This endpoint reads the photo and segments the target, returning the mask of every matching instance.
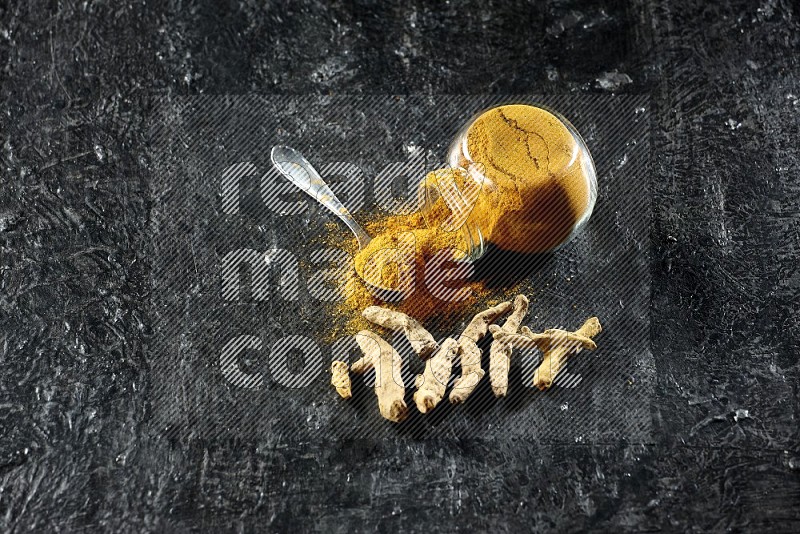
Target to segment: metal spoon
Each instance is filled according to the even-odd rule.
[[[355,220],[339,199],[335,195],[316,170],[299,152],[290,147],[278,145],[273,147],[271,151],[271,160],[276,169],[293,184],[305,192],[337,216],[354,234],[359,244],[359,249],[363,249],[370,243],[371,238]]]
[[[270,158],[276,169],[288,180],[338,217],[354,233],[359,245],[359,249],[364,249],[372,239],[355,220],[312,165],[296,150],[287,146],[277,145],[272,148]],[[384,301],[393,302],[401,300],[404,296],[402,291],[379,287],[364,280],[365,284],[373,293]]]

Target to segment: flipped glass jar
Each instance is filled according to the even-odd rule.
[[[523,253],[541,253],[555,250],[569,241],[588,222],[597,198],[597,182],[595,166],[585,142],[571,123],[560,114],[541,105],[513,104],[491,108],[478,114],[459,130],[448,152],[448,168],[429,173],[418,188],[418,203],[428,226],[461,232],[467,259],[476,260],[484,254],[490,241],[500,249]]]

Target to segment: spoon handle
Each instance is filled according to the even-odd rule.
[[[295,149],[279,145],[272,148],[271,153],[271,160],[276,169],[295,186],[302,190],[336,215],[355,235],[361,249],[365,248],[371,240],[370,236],[363,230],[325,182],[313,166]]]

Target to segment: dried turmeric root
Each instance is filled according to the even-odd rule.
[[[592,316],[577,330],[572,332],[556,329],[548,329],[542,334],[548,337],[547,345],[544,351],[543,360],[534,375],[533,384],[541,390],[548,389],[552,384],[557,374],[564,366],[569,355],[578,353],[583,349],[592,350],[596,349],[596,344],[591,338],[601,332],[602,328],[598,318]],[[522,331],[523,335],[531,334],[529,329],[523,327]]]
[[[492,389],[496,397],[505,397],[508,389],[508,378],[512,353],[512,342],[500,340],[495,336],[490,348],[489,374]],[[525,295],[518,295],[513,302],[513,311],[502,327],[493,326],[489,328],[497,328],[508,334],[515,334],[528,311],[529,301]]]
[[[352,397],[351,386],[351,382],[349,374],[348,364],[343,361],[333,361],[331,367],[331,384],[335,387],[338,394],[344,399],[348,399]]]
[[[395,331],[402,331],[405,335],[413,349],[422,359],[426,359],[430,356],[439,348],[438,344],[430,333],[417,321],[404,313],[377,306],[370,306],[363,310],[362,316],[371,322],[388,329]]]
[[[526,348],[537,349],[543,351],[547,349],[550,337],[549,335],[542,333],[533,334],[529,328],[524,326],[520,328],[520,333],[507,333],[504,329],[497,325],[490,325],[488,330],[492,333],[494,340],[503,343],[507,343],[511,345],[512,349],[521,348]]]
[[[485,374],[481,366],[481,351],[477,344],[487,333],[489,325],[503,315],[509,312],[513,303],[506,301],[477,314],[468,325],[458,339],[461,362],[462,374],[454,383],[454,387],[449,396],[450,403],[456,404],[465,402]]]
[[[424,373],[417,376],[415,383],[417,390],[414,395],[414,400],[419,411],[424,414],[436,407],[443,398],[452,372],[453,361],[457,353],[459,345],[457,341],[448,337],[442,344],[438,352],[426,361]]]
[[[357,374],[361,374],[375,367],[375,392],[378,399],[379,410],[382,416],[389,421],[398,422],[405,420],[408,414],[408,409],[404,400],[405,388],[401,373],[402,365],[402,359],[392,346],[375,333],[365,330],[359,332],[355,335],[356,341],[364,356],[351,365],[351,371]]]

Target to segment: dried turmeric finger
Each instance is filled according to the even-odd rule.
[[[512,343],[507,340],[499,339],[495,335],[490,348],[489,372],[492,389],[496,397],[506,397],[508,386],[508,379],[512,350]],[[528,311],[529,301],[525,295],[518,295],[513,302],[513,311],[502,327],[493,326],[509,334],[515,334]]]
[[[593,350],[597,347],[592,338],[602,331],[598,317],[591,317],[577,330],[572,332],[556,329],[550,329],[539,335],[548,337],[542,362],[534,375],[533,384],[541,390],[548,389],[552,384],[557,374],[564,366],[569,355],[579,353],[582,349]],[[522,328],[523,334],[530,333],[530,329]]]
[[[453,361],[458,350],[458,343],[455,339],[447,338],[442,344],[438,352],[426,361],[424,373],[417,376],[415,384],[417,390],[414,395],[414,400],[420,412],[424,414],[433,409],[444,397],[446,388],[452,372]]]
[[[506,301],[485,310],[475,315],[463,332],[459,338],[459,340],[467,338],[477,343],[487,334],[489,325],[493,323],[499,318],[509,312],[512,308],[512,302]]]
[[[512,309],[512,303],[507,301],[478,313],[467,326],[462,334],[458,337],[459,351],[461,361],[462,375],[454,382],[454,387],[449,396],[450,402],[454,404],[465,402],[485,374],[481,366],[481,351],[477,344],[487,333],[490,324]]]
[[[431,355],[439,348],[438,344],[430,333],[417,321],[404,313],[377,306],[370,306],[362,311],[362,316],[369,321],[383,327],[396,331],[403,331],[413,349],[422,359],[426,359]]]
[[[364,330],[355,335],[356,341],[364,356],[351,365],[351,371],[357,374],[361,374],[375,367],[375,390],[381,415],[388,420],[395,422],[402,422],[408,416],[408,409],[404,400],[405,388],[401,373],[402,367],[402,359],[392,346],[375,333]]]
[[[543,351],[547,348],[550,336],[543,333],[534,334],[525,326],[521,327],[519,333],[509,333],[505,331],[498,325],[490,325],[489,329],[492,334],[494,339],[503,343],[508,343],[512,345],[512,349],[524,348],[537,349]]]
[[[331,384],[335,387],[337,392],[342,398],[347,399],[351,398],[351,382],[347,363],[343,361],[333,361],[331,367]]]

